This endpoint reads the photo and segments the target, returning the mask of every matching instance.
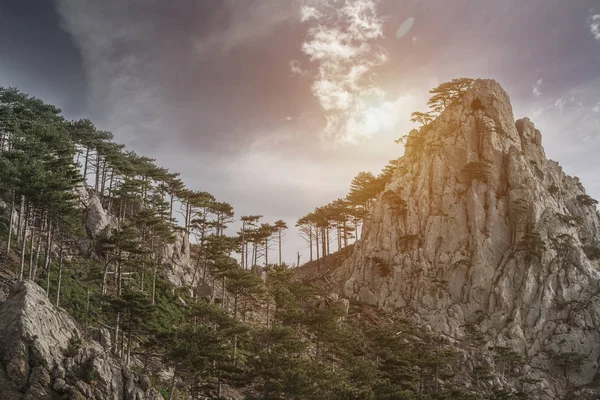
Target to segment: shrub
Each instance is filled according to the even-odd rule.
[[[596,206],[599,202],[586,194],[583,195],[580,195],[576,198],[579,203],[583,206],[587,206],[592,207]]]
[[[559,188],[555,185],[553,185],[548,188],[548,192],[552,195],[556,195],[559,191]]]
[[[389,206],[395,214],[400,215],[406,215],[407,209],[407,205],[405,201],[395,192],[391,190],[387,190],[383,195],[383,200],[388,203]]]
[[[542,254],[546,248],[544,241],[540,237],[539,233],[533,232],[529,232],[524,235],[518,246],[518,250],[525,252],[525,261],[530,262],[533,256],[541,260]]]
[[[557,217],[559,221],[570,226],[574,227],[583,223],[583,218],[579,216],[566,215],[564,214],[557,213]]]

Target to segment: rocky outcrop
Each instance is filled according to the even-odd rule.
[[[472,329],[478,329],[488,341],[487,346],[509,346],[524,354],[544,399],[562,395],[568,387],[589,385],[597,377],[600,355],[600,273],[594,260],[600,248],[600,226],[594,200],[587,195],[578,178],[567,176],[558,164],[546,158],[541,142],[541,134],[527,118],[515,122],[509,98],[499,84],[490,80],[478,80],[471,89],[451,105],[431,124],[409,135],[404,156],[390,183],[374,203],[354,253],[337,273],[347,296],[384,309],[400,311],[439,332],[457,338],[465,338]]]
[[[174,232],[174,242],[165,246],[163,250],[163,261],[167,266],[166,275],[167,279],[176,286],[190,286],[194,283],[198,283],[194,273],[194,266],[191,261],[191,247],[189,237],[184,231],[179,230]]]
[[[13,291],[6,301],[0,306],[0,392],[2,400],[56,400],[60,399],[79,400],[87,399],[102,400],[163,400],[162,396],[149,386],[147,379],[142,379],[125,367],[110,355],[107,350],[95,342],[82,340],[80,332],[75,322],[67,313],[51,304],[42,289],[32,282],[22,282],[14,286]]]
[[[92,247],[93,241],[99,238],[103,235],[110,234],[110,231],[117,226],[117,221],[116,217],[105,210],[100,199],[97,195],[94,190],[85,188],[82,184],[76,188],[78,197],[83,208],[83,219],[86,232],[88,238],[82,244],[83,249]],[[194,278],[194,269],[191,262],[191,247],[188,235],[184,231],[178,230],[174,232],[175,239],[173,243],[164,246],[163,253],[163,262],[166,266],[165,277],[172,283],[177,286],[191,285]]]
[[[85,229],[88,236],[92,239],[96,239],[112,227],[116,226],[116,218],[105,211],[99,198],[92,189],[87,189],[83,186],[78,186],[76,189],[79,198],[84,209],[84,214],[83,216]]]

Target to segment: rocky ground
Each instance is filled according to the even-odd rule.
[[[91,339],[84,339],[80,328],[70,315],[49,302],[43,289],[32,282],[15,283],[5,280],[0,280],[0,294],[3,298],[0,307],[0,398],[4,400],[82,400],[86,399],[101,400],[163,400],[162,396],[151,387],[148,377],[137,375],[110,354],[110,349]],[[11,285],[10,292],[5,291]]]

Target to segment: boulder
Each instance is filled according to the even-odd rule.
[[[137,376],[109,354],[96,342],[83,340],[76,323],[65,311],[56,307],[49,302],[43,289],[32,282],[25,281],[15,284],[9,297],[0,306],[0,397],[4,400],[54,400],[59,398],[105,400],[159,400],[163,398],[146,382],[140,386]],[[124,380],[123,376],[129,376],[128,380]]]

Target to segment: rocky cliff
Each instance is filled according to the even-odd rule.
[[[546,158],[541,142],[541,134],[527,117],[515,122],[509,97],[496,81],[480,80],[429,125],[409,135],[404,156],[390,183],[374,203],[352,257],[345,261],[337,276],[343,283],[346,296],[386,309],[399,311],[441,333],[465,339],[474,328],[485,336],[488,346],[509,346],[523,354],[546,399],[564,395],[573,387],[593,384],[597,376],[600,356],[600,273],[595,259],[600,253],[600,225],[594,200],[587,195],[578,178],[566,175],[559,164]]]
[[[162,396],[151,387],[148,379],[136,375],[111,356],[108,348],[103,348],[98,342],[82,340],[81,333],[74,320],[67,313],[51,304],[42,289],[32,282],[21,282],[13,287],[11,294],[0,306],[0,398],[4,400],[56,400],[60,399],[79,400],[87,399],[102,400],[163,400]]]

